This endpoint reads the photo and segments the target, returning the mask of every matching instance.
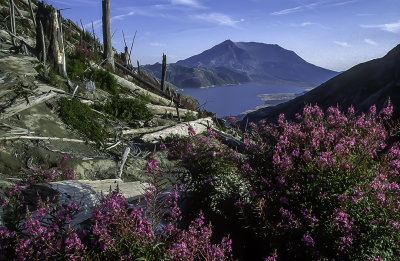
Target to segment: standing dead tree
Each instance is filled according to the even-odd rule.
[[[66,56],[64,48],[63,34],[62,29],[62,19],[60,13],[55,9],[51,6],[46,4],[43,2],[38,2],[38,8],[36,18],[37,23],[36,32],[37,32],[36,43],[37,52],[39,60],[42,60],[45,64],[47,60],[62,76],[67,77],[66,66]]]
[[[104,53],[104,57],[106,60],[106,64],[113,70],[115,69],[113,52],[111,39],[112,39],[111,33],[110,18],[110,0],[102,0],[102,21],[103,37]]]
[[[15,14],[15,7],[14,2],[13,0],[9,0],[9,4],[10,18],[10,22],[11,32],[15,35],[16,35],[16,31]],[[16,44],[16,42],[14,37],[12,37],[12,41],[15,46]]]
[[[36,21],[33,9],[33,6],[31,0],[29,0],[28,4],[29,2],[29,5],[30,13],[35,27],[37,27]]]
[[[161,84],[161,90],[164,91],[165,91],[165,84],[166,68],[166,56],[167,55],[163,54],[162,63],[162,67]]]

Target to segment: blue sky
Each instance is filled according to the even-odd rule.
[[[308,62],[330,69],[340,71],[346,70],[359,63],[383,56],[400,42],[400,0],[111,0],[111,30],[116,32],[113,39],[113,44],[119,52],[123,50],[122,30],[124,31],[129,47],[136,29],[137,35],[132,53],[132,61],[139,60],[141,64],[150,64],[161,61],[163,53],[167,54],[167,59],[169,63],[195,55],[227,39],[235,41],[253,41],[280,45],[284,48],[294,51]],[[91,29],[91,22],[94,22],[96,34],[101,37],[101,0],[46,0],[58,9],[72,8],[61,12],[63,16],[77,22],[81,19],[86,28]]]

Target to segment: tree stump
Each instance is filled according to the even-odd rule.
[[[36,30],[37,34],[36,43],[36,50],[39,59],[46,63],[46,59],[49,64],[53,66],[62,76],[67,77],[66,66],[66,57],[64,47],[62,28],[62,19],[60,13],[50,5],[48,5],[43,2],[39,2],[36,17],[37,25]]]

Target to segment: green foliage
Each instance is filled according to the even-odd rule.
[[[88,74],[88,78],[94,81],[97,87],[113,95],[116,95],[120,93],[120,91],[118,87],[116,79],[107,71],[106,71],[99,69],[92,69]]]
[[[146,106],[147,102],[145,100],[113,97],[111,101],[103,105],[95,105],[95,108],[113,116],[121,120],[128,122],[132,120],[138,120],[147,121],[152,119],[153,115]]]
[[[81,79],[85,78],[84,77],[84,73],[86,68],[86,66],[83,60],[79,59],[77,56],[73,55],[74,56],[67,56],[67,62],[66,66],[68,75],[70,79],[76,80],[80,78]]]
[[[55,86],[60,87],[63,85],[63,82],[57,72],[54,68],[50,68],[50,69],[47,74],[48,75],[44,74],[44,76],[45,80],[50,84]]]
[[[197,202],[202,209],[207,214],[211,211],[218,214],[224,212],[223,208],[228,202],[232,203],[240,198],[245,198],[248,190],[248,184],[241,177],[238,167],[241,161],[236,152],[230,150],[229,147],[221,143],[216,133],[210,130],[205,137],[200,135],[196,136],[193,129],[189,128],[190,138],[170,138],[170,143],[169,159],[180,160],[180,165],[188,170],[190,173],[185,173],[180,177],[182,184],[185,184],[186,191],[190,193],[195,198],[194,202]]]
[[[193,112],[188,111],[188,113],[187,111],[183,117],[183,121],[187,122],[192,121],[196,120],[195,119],[195,114],[194,116]]]
[[[99,116],[94,112],[86,105],[82,103],[77,99],[68,100],[67,98],[61,98],[59,102],[60,106],[60,115],[63,121],[86,136],[89,139],[99,144],[103,144],[104,140],[110,136],[107,132],[96,120]]]

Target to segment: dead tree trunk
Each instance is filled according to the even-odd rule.
[[[59,73],[65,77],[67,76],[66,69],[66,63],[63,39],[62,30],[62,19],[58,11],[53,8],[53,7],[42,2],[38,2],[38,7],[36,20],[38,25],[36,28],[37,35],[36,44],[37,52],[39,60],[48,61]],[[42,30],[40,24],[42,25],[43,31]]]
[[[35,27],[37,27],[36,20],[34,14],[31,0],[29,0],[29,3],[30,13]]]
[[[138,59],[137,62],[137,74],[140,75],[141,75],[140,69],[140,65]]]
[[[165,91],[165,84],[166,68],[166,56],[167,55],[163,54],[162,64],[162,68],[161,83],[161,90],[164,91]]]
[[[110,16],[110,0],[102,0],[102,17],[103,37],[104,53],[104,57],[106,60],[106,64],[111,67],[111,68],[114,72],[115,67],[114,63],[114,59],[112,47],[111,35]]]
[[[13,0],[9,0],[10,17],[10,21],[11,31],[14,35],[16,35],[16,31],[15,14],[15,9],[14,2]],[[16,42],[14,37],[12,37],[13,46],[14,45],[16,45]]]

